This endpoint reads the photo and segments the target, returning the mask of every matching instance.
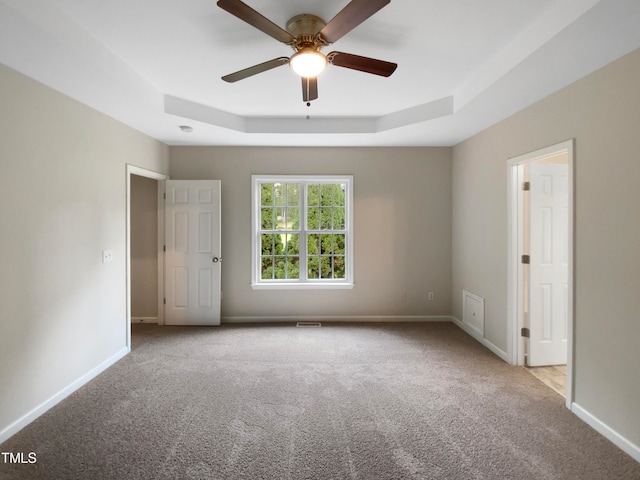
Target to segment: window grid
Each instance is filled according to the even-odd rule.
[[[260,217],[257,233],[261,236],[258,269],[256,280],[271,282],[330,283],[350,281],[347,244],[349,240],[347,203],[347,196],[350,183],[342,177],[328,180],[297,180],[289,182],[275,179],[261,180],[256,183],[257,187]]]
[[[299,250],[295,245],[299,245],[300,229],[295,227],[298,223],[300,207],[298,198],[300,187],[299,183],[260,183],[260,206],[261,210],[260,231],[261,238],[260,275],[261,280],[299,280]]]

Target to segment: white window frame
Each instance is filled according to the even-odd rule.
[[[251,283],[252,289],[348,289],[354,287],[353,259],[353,175],[261,175],[253,174],[251,178]],[[261,249],[260,223],[261,215],[260,195],[262,183],[278,183],[301,183],[300,227],[301,235],[300,244],[301,274],[303,270],[302,265],[306,265],[306,242],[307,228],[306,221],[307,211],[306,184],[338,183],[345,184],[345,278],[337,280],[333,279],[276,279],[262,280],[261,275],[261,263],[260,259]],[[303,254],[305,259],[303,264]]]

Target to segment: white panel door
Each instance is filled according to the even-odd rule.
[[[166,198],[165,203],[165,325],[219,325],[221,292],[220,285],[221,271],[220,192],[221,185],[219,180],[166,180],[165,185]]]
[[[530,209],[529,213],[530,229],[529,308],[529,323],[530,331],[528,365],[533,366],[554,365],[567,364],[568,278],[568,165],[548,164],[530,164]]]

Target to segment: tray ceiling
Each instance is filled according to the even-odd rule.
[[[264,61],[293,53],[291,49],[220,9],[213,0],[111,0],[107,2],[80,0],[0,0],[0,61],[165,143],[176,145],[285,145],[344,146],[373,145],[453,145],[640,46],[640,2],[633,0],[541,0],[531,1],[495,0],[395,0],[328,48],[399,63],[396,72],[388,79],[330,65],[318,78],[319,98],[308,108],[301,97],[300,78],[285,66],[230,84],[221,80],[221,76]],[[305,1],[244,0],[247,4],[283,28],[289,18],[301,13],[310,13],[329,20],[349,2],[345,0]],[[193,126],[191,134],[180,131],[179,125]]]

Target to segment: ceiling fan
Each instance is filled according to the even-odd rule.
[[[328,23],[319,17],[311,14],[303,14],[292,17],[287,23],[285,30],[275,24],[240,0],[219,0],[216,5],[277,40],[292,47],[295,52],[291,57],[279,57],[224,76],[222,80],[232,83],[286,64],[302,77],[303,101],[310,105],[311,101],[318,98],[317,76],[329,64],[373,74],[388,77],[396,70],[398,64],[337,51],[325,55],[319,50],[335,42],[388,4],[392,0],[353,0],[348,4]]]

